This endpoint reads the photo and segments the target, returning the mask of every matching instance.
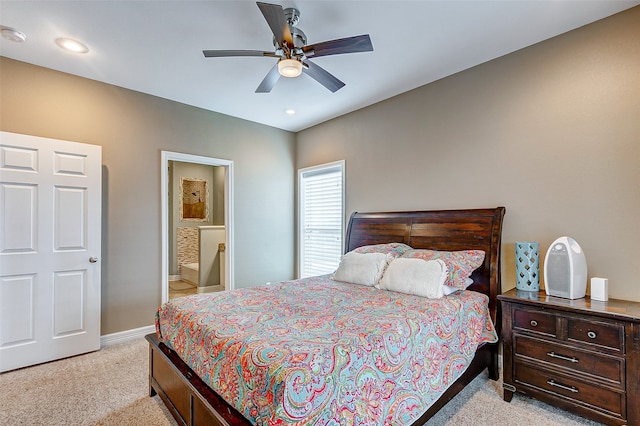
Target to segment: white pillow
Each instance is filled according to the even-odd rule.
[[[339,265],[333,276],[333,280],[368,286],[372,286],[377,285],[388,263],[389,255],[382,253],[365,253],[349,252],[343,256]]]
[[[440,259],[426,260],[415,258],[397,258],[392,261],[387,268],[380,282],[380,288],[393,291],[430,298],[440,298],[444,296],[444,283],[448,276],[446,264]]]

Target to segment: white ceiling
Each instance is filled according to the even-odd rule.
[[[298,26],[307,34],[309,44],[363,34],[370,34],[375,51],[317,58],[313,61],[347,84],[343,89],[332,93],[306,75],[293,79],[281,78],[270,94],[255,94],[255,89],[277,59],[267,57],[203,58],[202,49],[230,49],[273,50],[272,34],[254,1],[98,1],[94,0],[52,1],[0,0],[0,25],[17,29],[28,35],[25,43],[16,43],[0,38],[0,53],[4,56],[287,130],[298,131],[346,113],[372,104],[640,4],[640,0],[573,0],[373,1],[283,0],[282,7],[297,7],[302,12]],[[53,43],[57,37],[71,37],[84,42],[91,50],[85,55],[66,53]],[[293,117],[284,113],[289,107],[297,110]]]

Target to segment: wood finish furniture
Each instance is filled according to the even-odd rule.
[[[416,248],[443,250],[481,249],[485,251],[485,262],[472,275],[474,282],[469,289],[489,295],[489,305],[492,319],[500,333],[497,317],[497,295],[501,293],[500,280],[500,253],[502,222],[505,211],[504,206],[491,209],[452,210],[382,213],[355,213],[351,216],[345,238],[345,253],[363,245],[396,242],[401,242]],[[150,345],[149,380],[149,391],[151,396],[158,394],[179,424],[184,425],[250,425],[242,415],[230,406],[198,377],[171,349],[158,340],[154,333],[146,337]],[[498,379],[498,344],[484,344],[478,349],[472,363],[461,377],[448,388],[445,392],[414,425],[422,425],[478,375],[487,368],[492,379]]]
[[[502,317],[504,401],[511,401],[514,392],[526,394],[550,404],[608,425],[640,425],[640,303],[612,299],[607,302],[593,301],[588,298],[573,300],[549,296],[544,292],[524,292],[513,289],[498,297],[502,306]]]

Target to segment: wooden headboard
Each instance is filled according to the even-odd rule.
[[[489,295],[491,316],[496,326],[497,304],[497,295],[501,293],[500,270],[500,257],[502,224],[505,211],[504,206],[487,209],[478,209],[396,212],[366,213],[354,212],[350,217],[345,239],[345,253],[359,247],[365,245],[395,242],[401,242],[415,248],[449,251],[476,249],[485,250],[485,260],[483,265],[475,271],[471,277],[475,281],[469,289]]]

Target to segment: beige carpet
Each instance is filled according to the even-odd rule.
[[[99,351],[11,372],[0,374],[0,425],[45,425],[49,426],[68,425],[136,425],[177,425],[158,397],[148,398],[148,346],[143,338],[131,342],[108,346]]]
[[[157,396],[153,398],[148,397],[148,348],[145,340],[137,339],[131,342],[108,346],[97,352],[6,373],[0,375],[0,425],[44,425],[48,426],[67,425],[117,425],[172,426],[176,424]],[[503,401],[500,383],[492,382],[483,374],[474,381],[431,420],[426,425],[521,426],[525,425],[546,426],[599,425],[522,396],[515,396],[510,404]]]

